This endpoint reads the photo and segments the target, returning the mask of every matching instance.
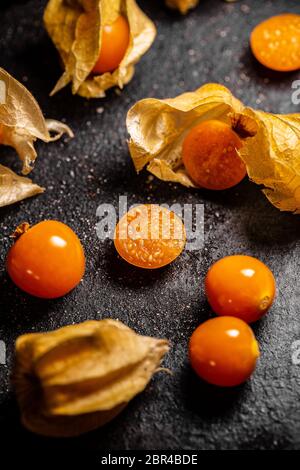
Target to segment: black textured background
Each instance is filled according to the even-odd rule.
[[[220,0],[201,0],[199,7],[186,17],[170,12],[157,0],[144,0],[139,2],[158,26],[158,36],[153,47],[137,66],[135,77],[121,94],[111,91],[105,100],[87,100],[71,96],[69,88],[52,98],[47,95],[61,73],[56,53],[43,28],[42,13],[45,1],[31,0],[21,4],[11,2],[1,11],[0,32],[0,65],[26,85],[37,99],[47,117],[66,120],[77,136],[73,141],[37,145],[39,156],[32,178],[47,189],[45,194],[0,210],[0,339],[6,341],[8,352],[8,366],[0,365],[0,428],[7,442],[23,444],[29,452],[35,449],[61,450],[82,449],[93,451],[111,449],[300,449],[300,366],[292,364],[291,343],[300,338],[299,305],[299,216],[279,212],[269,204],[257,186],[247,181],[226,192],[209,192],[193,190],[155,180],[149,183],[147,173],[136,176],[127,150],[124,120],[127,109],[137,100],[149,96],[163,97],[176,95],[210,81],[223,83],[248,105],[279,113],[299,112],[300,108],[291,103],[291,84],[300,74],[273,75],[257,65],[249,50],[248,37],[254,25],[271,15],[286,11],[300,13],[299,0],[248,0],[229,5]],[[9,386],[9,376],[14,340],[20,333],[51,329],[74,322],[105,317],[118,318],[141,333],[170,339],[173,346],[163,364],[174,371],[173,376],[161,373],[156,375],[144,393],[134,399],[120,416],[104,428],[77,439],[62,440],[46,439],[32,435],[21,427],[17,407]],[[212,315],[203,294],[203,280],[208,267],[218,258],[238,252],[257,256],[268,264],[276,276],[278,289],[276,301],[268,316],[254,326],[262,353],[255,375],[245,386],[230,390],[216,389],[204,384],[191,373],[186,354],[188,338],[196,326]],[[97,205],[104,202],[117,204],[119,195],[127,195],[129,202],[203,203],[205,207],[205,248],[198,252],[185,252],[175,263],[164,269],[153,272],[138,270],[119,260],[110,241],[102,242],[97,239],[95,231]],[[79,234],[86,250],[87,270],[83,282],[69,295],[56,301],[43,301],[24,295],[8,280],[4,267],[5,256],[11,243],[9,236],[17,224],[24,220],[34,223],[47,218],[58,219],[68,224]],[[20,165],[11,149],[0,147],[0,162],[19,170]]]

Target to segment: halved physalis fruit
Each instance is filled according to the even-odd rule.
[[[184,248],[186,239],[186,234],[184,226],[179,217],[173,212],[161,206],[152,204],[145,204],[130,209],[120,220],[116,227],[114,237],[114,241],[116,249],[120,256],[129,263],[135,266],[148,269],[154,269],[162,267],[172,262],[180,255]]]
[[[257,60],[263,65],[275,71],[288,72],[300,69],[300,15],[294,14],[281,14],[270,18],[256,26],[251,35],[250,42],[252,51]]]
[[[201,123],[191,129],[188,133],[183,142],[182,151],[183,162],[187,172],[196,185],[207,189],[216,190],[224,190],[236,185],[246,176],[246,168],[237,151],[242,147],[242,142],[238,136],[229,125],[221,121],[213,120],[209,120]]]
[[[122,16],[118,16],[114,22],[104,25],[102,30],[100,55],[92,71],[95,74],[102,74],[108,72],[112,72],[117,69],[125,55],[130,39],[130,33],[128,21]]]

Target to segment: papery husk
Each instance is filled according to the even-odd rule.
[[[246,165],[248,174],[252,181],[266,187],[263,191],[266,196],[273,205],[282,211],[288,211],[300,214],[300,114],[281,115],[271,114],[260,111],[255,111],[250,109],[245,111],[246,114],[257,121],[259,125],[259,129],[254,139],[247,139],[247,144],[239,152]]]
[[[25,199],[43,192],[44,188],[41,187],[31,181],[31,179],[24,177],[18,175],[8,168],[0,164],[0,207],[6,206],[18,201]]]
[[[168,341],[139,335],[119,321],[107,319],[99,321],[87,321],[80,324],[67,326],[51,332],[27,334],[19,337],[16,342],[16,356],[13,381],[21,411],[22,421],[26,428],[36,433],[48,436],[66,437],[78,435],[92,430],[103,425],[113,419],[127,404],[132,398],[143,390],[159,367],[161,360],[169,349]]]
[[[127,117],[127,127],[130,135],[129,148],[136,170],[140,171],[145,165],[152,174],[165,181],[177,182],[189,187],[197,187],[185,170],[182,160],[182,144],[186,135],[195,125],[206,120],[217,119],[230,125],[243,141],[243,146],[238,152],[245,163],[249,177],[258,184],[266,186],[264,192],[270,201],[281,210],[290,211],[300,213],[300,115],[276,115],[255,110],[245,107],[240,101],[236,99],[226,87],[216,84],[207,84],[193,92],[185,93],[175,98],[163,100],[151,98],[138,101],[129,111]]]
[[[186,14],[188,11],[189,10],[195,7],[199,2],[199,0],[166,0],[166,3],[168,7],[179,10],[182,14]]]
[[[50,0],[45,10],[44,19],[45,26],[61,57],[65,71],[50,94],[53,95],[68,84],[72,82],[72,93],[88,98],[97,98],[105,96],[105,91],[112,87],[117,86],[122,89],[132,78],[134,73],[134,66],[149,48],[154,40],[156,33],[156,29],[153,23],[141,10],[137,5],[135,0]],[[126,53],[118,68],[114,72],[91,76],[91,72],[99,57],[101,46],[101,37],[103,26],[114,21],[120,14],[127,18],[130,30],[130,43]]]
[[[23,164],[22,172],[23,176],[29,174],[33,167],[34,162],[37,156],[34,146],[34,142],[38,139],[48,142],[56,140],[64,134],[73,137],[71,129],[66,125],[58,121],[52,120],[45,120],[37,102],[27,89],[4,70],[0,67],[0,144],[13,147],[16,151]],[[11,204],[18,201],[33,195],[43,192],[43,189],[33,183],[27,178],[18,177],[15,173],[2,166],[1,168],[0,191],[0,206]],[[16,185],[16,187],[8,185]]]

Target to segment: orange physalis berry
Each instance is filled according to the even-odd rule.
[[[66,225],[60,222],[52,220],[48,220],[39,223],[30,228],[28,224],[24,224],[24,233],[16,232],[16,240],[13,246],[9,250],[6,263],[7,270],[10,277],[17,286],[24,291],[34,296],[45,298],[55,298],[63,296],[73,289],[82,279],[85,269],[85,258],[82,246],[76,234]]]
[[[282,14],[270,18],[256,26],[251,35],[250,39],[250,43],[252,51],[257,60],[263,65],[273,70],[284,72],[294,71],[300,69],[300,15],[294,14]]]
[[[213,311],[219,315],[232,316],[242,319],[246,322],[250,323],[258,320],[265,314],[272,304],[275,294],[276,286],[274,276],[268,267],[263,263],[257,259],[249,256],[241,255],[224,257],[211,266],[206,276],[205,285],[206,294]]]
[[[104,25],[101,38],[101,48],[99,57],[92,71],[95,74],[102,74],[108,72],[112,72],[117,69],[125,55],[130,39],[130,34],[128,21],[122,16],[118,16],[114,22],[110,24]]]
[[[254,371],[259,354],[259,347],[251,328],[243,321],[237,318],[231,317],[218,317],[207,321],[200,325],[194,332],[191,337],[189,344],[189,356],[192,367],[199,376],[206,381],[212,384],[225,387],[238,385],[246,381]]]
[[[186,239],[186,235],[184,226],[181,220],[176,214],[161,206],[152,204],[145,204],[130,209],[121,219],[116,227],[114,238],[115,247],[121,257],[131,264],[138,267],[152,269],[159,268],[168,264],[175,260],[183,251]]]
[[[242,147],[241,140],[228,124],[215,120],[210,120],[201,123],[190,130],[184,140],[182,150],[183,162],[187,172],[196,185],[207,189],[216,190],[220,190],[227,189],[239,183],[246,176],[246,167],[236,151]]]

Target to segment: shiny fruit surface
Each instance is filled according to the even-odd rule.
[[[129,45],[130,38],[130,34],[128,22],[123,16],[118,16],[118,18],[111,24],[104,25],[101,38],[101,48],[99,57],[92,71],[93,74],[102,74],[108,72],[112,72],[117,69],[125,55],[126,52]]]
[[[276,286],[274,277],[270,269],[263,263],[259,260],[253,257],[244,255],[233,255],[221,259],[212,265],[207,274],[205,281],[205,289],[208,301],[215,313],[219,315],[232,316],[238,317],[248,323],[254,322],[260,319],[268,310],[271,306],[275,296]]]
[[[83,248],[77,235],[66,225],[58,221],[52,220],[47,220],[34,225],[18,237],[8,253],[6,264],[8,273],[14,283],[22,290],[34,296],[45,298],[55,298],[63,296],[73,289],[82,279],[85,269],[85,258]]]
[[[254,371],[259,354],[259,347],[251,328],[244,322],[238,318],[230,317],[218,317],[209,320],[200,325],[191,336],[189,344],[189,354],[190,362],[197,375],[209,383],[219,386],[225,387],[236,386],[246,381]]]

